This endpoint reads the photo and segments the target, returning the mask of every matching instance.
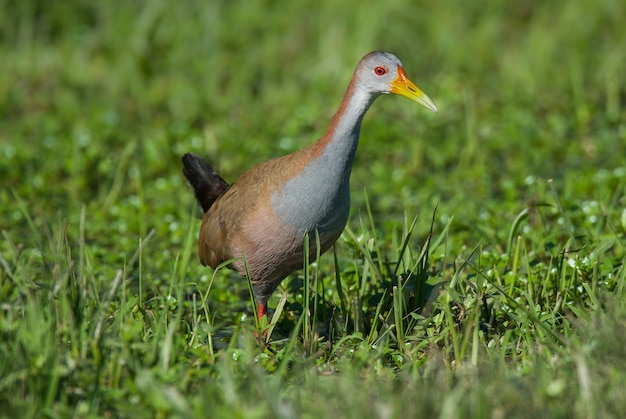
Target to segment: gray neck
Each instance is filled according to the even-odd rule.
[[[349,180],[359,137],[362,119],[377,96],[355,86],[351,86],[345,96],[342,105],[334,117],[327,134],[320,140],[325,145],[320,155],[309,162],[303,171],[284,184],[281,190],[272,194],[272,201],[277,212],[287,225],[292,225],[300,234],[318,229],[321,235],[342,229],[348,218],[350,204],[349,187]]]
[[[326,161],[325,163],[329,166],[327,169],[334,174],[342,173],[342,178],[349,178],[360,134],[361,123],[364,116],[376,97],[360,89],[354,89],[349,97],[346,97],[347,102],[345,106],[341,108],[334,117],[331,126],[334,125],[334,131],[330,133],[331,138],[325,148],[322,156]]]

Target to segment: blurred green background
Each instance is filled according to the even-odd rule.
[[[93,2],[83,1],[51,2],[24,1],[4,9],[1,32],[3,69],[0,81],[3,157],[0,176],[38,215],[73,214],[85,202],[94,212],[109,209],[143,193],[136,223],[141,232],[160,223],[164,212],[177,218],[187,213],[192,200],[181,179],[179,157],[188,150],[204,155],[229,182],[253,164],[303,147],[322,134],[340,101],[357,60],[372,49],[388,50],[401,58],[410,77],[438,103],[440,114],[431,114],[401,99],[384,97],[377,102],[365,120],[352,183],[355,208],[362,207],[364,187],[381,218],[392,218],[403,211],[430,211],[437,201],[441,211],[468,223],[485,211],[512,217],[533,193],[530,180],[554,178],[556,187],[581,197],[600,198],[592,180],[599,170],[610,171],[624,164],[624,64],[626,57],[623,1],[544,2],[504,1],[467,2],[448,0],[431,2],[397,1],[383,2],[227,2],[207,1]],[[14,225],[24,221],[12,211],[12,195],[3,189],[2,219]]]
[[[599,406],[611,411],[622,395],[604,390],[623,378],[618,367],[625,344],[613,342],[626,311],[616,309],[615,323],[594,320],[579,336],[596,336],[609,360],[607,365],[592,364],[593,354],[572,355],[544,345],[539,332],[521,325],[529,312],[552,315],[544,322],[568,338],[574,334],[570,320],[604,305],[585,286],[592,283],[619,296],[623,285],[623,239],[626,229],[626,4],[623,0],[537,1],[517,0],[257,1],[63,1],[0,1],[0,263],[0,337],[0,405],[18,388],[30,411],[79,415],[72,406],[80,400],[85,411],[132,416],[177,410],[179,390],[190,404],[179,412],[202,411],[208,406],[225,415],[239,407],[241,412],[276,413],[287,398],[304,410],[328,413],[349,405],[358,412],[381,417],[373,393],[352,391],[363,381],[309,381],[319,372],[265,376],[283,359],[281,354],[226,352],[225,361],[212,353],[213,318],[196,317],[195,306],[175,303],[176,290],[194,283],[206,294],[208,272],[195,259],[196,205],[182,175],[180,157],[189,150],[206,158],[229,183],[253,165],[304,147],[322,135],[340,102],[358,59],[373,49],[387,50],[402,59],[407,74],[440,108],[436,115],[400,97],[380,97],[364,119],[351,185],[353,202],[350,226],[359,236],[367,222],[367,200],[379,233],[376,244],[397,257],[397,233],[416,213],[420,214],[410,245],[417,255],[432,226],[435,236],[445,231],[444,244],[432,250],[430,275],[450,285],[448,305],[428,324],[440,332],[433,339],[445,355],[459,355],[446,333],[470,343],[450,318],[468,326],[486,311],[473,294],[483,276],[502,274],[519,307],[491,289],[491,313],[506,319],[494,342],[503,375],[457,373],[463,360],[442,361],[422,345],[409,356],[391,343],[374,348],[367,342],[312,361],[321,371],[352,370],[373,388],[378,384],[392,406],[407,406],[420,393],[424,415],[442,415],[457,404],[465,415],[484,413],[501,399],[504,415],[588,413]],[[218,328],[246,311],[246,284],[223,273],[209,294]],[[608,400],[590,404],[571,383],[580,378],[581,362],[590,362],[593,389]],[[366,264],[345,236],[336,247],[343,273]],[[525,257],[518,273],[509,264],[513,232],[520,235],[517,252]],[[403,393],[394,383],[401,368],[413,379]],[[123,269],[128,290],[113,292],[117,270]],[[209,327],[206,340],[194,345],[192,328]],[[166,330],[177,359],[163,356]],[[564,400],[558,409],[543,411],[546,402]],[[92,332],[108,313],[102,335]],[[475,272],[466,267],[461,255],[476,263]],[[268,402],[256,405],[247,398],[252,394]],[[563,351],[579,347],[575,338]]]

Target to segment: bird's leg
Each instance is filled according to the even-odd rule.
[[[257,316],[258,326],[262,331],[260,335],[259,332],[255,332],[256,339],[259,344],[259,346],[265,348],[267,345],[266,338],[267,340],[267,328],[268,324],[267,311],[267,303],[262,303],[258,302],[257,305]]]

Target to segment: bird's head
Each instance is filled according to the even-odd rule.
[[[357,68],[359,83],[368,89],[371,93],[378,94],[398,94],[416,102],[437,113],[437,108],[433,101],[414,84],[407,76],[399,59],[392,54],[380,51],[375,51],[368,54],[362,59]]]

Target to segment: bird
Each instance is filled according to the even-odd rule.
[[[325,132],[318,140],[295,152],[263,162],[247,170],[240,178],[230,185],[205,161],[195,153],[187,153],[182,157],[183,173],[192,189],[203,213],[198,242],[198,253],[201,264],[215,269],[224,263],[244,277],[249,274],[256,306],[257,320],[266,315],[268,300],[279,285],[289,274],[304,267],[305,236],[309,235],[309,260],[314,262],[320,245],[319,254],[326,252],[341,235],[348,220],[350,205],[349,181],[360,135],[361,125],[364,116],[377,97],[386,94],[398,94],[418,103],[434,112],[439,111],[433,101],[409,79],[400,60],[393,53],[374,51],[365,55],[357,65],[342,101]]]

